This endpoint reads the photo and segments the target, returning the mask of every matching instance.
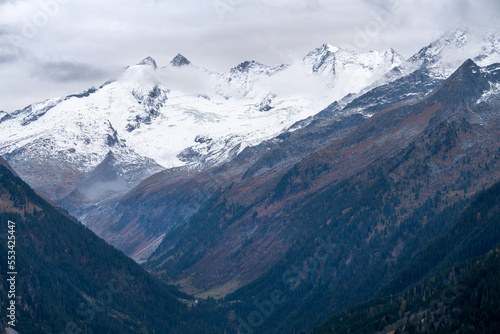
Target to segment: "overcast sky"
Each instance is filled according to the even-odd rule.
[[[216,71],[225,71],[245,60],[256,60],[266,64],[289,63],[304,56],[313,49],[327,43],[358,51],[381,50],[391,47],[405,57],[410,56],[448,30],[466,26],[480,27],[496,33],[500,28],[500,0],[494,0],[238,0],[0,0],[0,109],[10,112],[40,100],[78,92],[117,76],[125,66],[135,64],[147,56],[155,58],[159,66],[165,66],[177,53],[181,53],[197,65]]]

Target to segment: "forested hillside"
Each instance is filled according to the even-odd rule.
[[[3,229],[0,238],[1,262],[2,298],[0,302],[2,310],[7,310],[7,293],[10,289],[7,272],[7,252],[8,220],[14,222],[16,262],[16,325],[12,328],[21,333],[199,333],[221,333],[219,319],[206,311],[210,303],[197,308],[189,307],[195,303],[192,298],[167,285],[150,275],[132,260],[99,238],[92,232],[78,222],[49,204],[4,166],[0,164],[0,220]],[[4,330],[8,318],[2,316],[0,325]]]
[[[427,247],[391,282],[379,293],[379,297],[350,308],[333,316],[320,327],[314,330],[313,334],[332,333],[389,333],[393,331],[397,333],[497,333],[500,329],[500,248],[496,248],[500,241],[500,182],[478,194],[472,202],[456,221],[447,233]]]

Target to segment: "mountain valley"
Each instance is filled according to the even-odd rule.
[[[458,30],[444,35],[406,60],[392,49],[359,53],[325,44],[293,63],[270,66],[249,60],[221,74],[196,66],[180,54],[162,68],[150,57],[125,69],[120,77],[83,93],[47,100],[9,114],[0,113],[0,202],[2,219],[20,221],[21,260],[30,265],[20,278],[24,309],[19,311],[26,328],[60,333],[68,322],[87,327],[87,333],[127,332],[164,333],[383,333],[430,332],[478,325],[460,319],[454,307],[472,315],[475,306],[458,293],[437,326],[409,324],[416,316],[422,324],[441,315],[429,305],[429,294],[440,294],[450,283],[469,287],[475,297],[497,293],[494,275],[484,275],[483,267],[498,271],[498,187],[500,168],[500,40],[494,35],[482,36],[470,30]],[[82,300],[92,305],[114,271],[124,269],[134,278],[132,290],[112,295],[113,302],[97,311],[89,325],[77,310]],[[494,298],[484,297],[493,307],[481,330],[496,329]],[[40,298],[50,298],[52,308],[43,307]],[[43,289],[54,289],[53,297]]]

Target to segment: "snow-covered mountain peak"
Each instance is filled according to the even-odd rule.
[[[383,52],[384,59],[386,59],[393,63],[395,66],[400,65],[406,61],[405,58],[398,54],[393,48],[389,48]]]
[[[342,50],[340,47],[329,44],[323,44],[323,45],[311,51],[306,55],[305,59],[313,57],[323,56],[327,53],[336,53]]]
[[[157,67],[147,63],[142,64],[142,62],[137,65],[127,67],[123,73],[119,76],[117,80],[124,83],[127,82],[131,85],[148,85],[146,86],[155,85],[158,83],[157,76]]]
[[[409,59],[410,62],[420,67],[424,66],[430,69],[435,76],[444,77],[448,76],[461,64],[466,60],[471,58],[481,66],[486,66],[500,61],[500,41],[497,34],[486,34],[482,32],[471,29],[458,29],[444,34],[438,39],[422,49],[416,54]]]
[[[267,67],[263,64],[253,60],[251,61],[245,61],[241,63],[237,66],[231,69],[231,72],[248,72],[252,69],[257,68],[263,68]]]
[[[398,64],[403,59],[392,50],[359,54],[326,44],[291,65],[280,64],[271,66],[254,61],[246,61],[224,73],[213,72],[191,64],[179,53],[168,66],[158,67],[153,58],[148,57],[136,65],[128,67],[117,79],[83,93],[37,103],[9,115],[0,112],[0,152],[14,162],[39,157],[40,161],[52,161],[55,170],[61,165],[75,175],[75,185],[103,162],[110,150],[116,159],[117,189],[123,189],[122,176],[130,187],[142,178],[163,167],[204,168],[227,160],[247,147],[275,137],[295,123],[316,114],[333,102],[349,94],[356,94],[382,77],[384,73]],[[56,190],[49,187],[47,192],[55,199],[68,192],[72,186],[61,181]],[[141,168],[145,161],[147,168]]]
[[[327,44],[323,44],[322,46],[315,49],[307,54],[303,61],[306,66],[311,68],[312,72],[323,72],[328,71],[335,75],[335,70],[332,66],[336,59],[336,54],[342,50],[340,48]]]
[[[7,117],[8,113],[4,112],[6,111],[0,110],[0,123],[1,121],[4,117]]]
[[[463,47],[466,46],[469,38],[469,34],[471,33],[469,29],[456,29],[458,30],[449,31],[442,35],[436,42],[437,44],[441,44],[446,47],[451,47],[456,48],[458,49]]]
[[[325,44],[308,53],[303,59],[301,63],[303,70],[310,76],[316,77],[323,82],[326,87],[331,91],[330,94],[336,99],[340,99],[349,94],[356,94],[361,92],[361,90],[378,82],[383,78],[385,73],[405,63],[405,59],[392,49],[381,51],[371,51],[363,53],[359,53],[327,44]]]
[[[220,94],[227,97],[244,98],[242,97],[263,99],[263,96],[272,93],[273,87],[269,85],[269,79],[287,68],[287,66],[282,64],[271,66],[266,65],[253,60],[251,61],[245,61],[234,67],[228,72],[220,75],[220,81],[216,84],[219,88]]]
[[[323,48],[329,51],[330,52],[335,53],[339,51],[340,49],[339,47],[329,44],[325,44],[324,43]]]
[[[151,66],[156,69],[157,67],[156,61],[152,58],[153,57],[148,56],[139,63],[136,65],[146,65]]]
[[[191,64],[191,62],[185,57],[181,54],[179,53],[174,57],[170,63],[173,66],[179,67]]]
[[[404,63],[405,59],[394,51],[392,48],[385,51],[370,51],[366,53],[358,53],[327,44],[325,44],[320,47],[310,52],[303,60],[304,65],[311,70],[312,73],[328,73],[335,76],[340,71],[347,68],[358,67],[367,69],[371,71],[375,71],[381,69],[387,71],[394,67]]]

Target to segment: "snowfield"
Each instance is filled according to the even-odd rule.
[[[482,66],[500,60],[500,41],[494,35],[483,37],[468,31],[457,31],[445,35],[422,50],[407,61],[393,50],[358,53],[325,44],[293,63],[270,66],[253,61],[246,61],[224,73],[213,72],[193,64],[180,54],[169,64],[160,68],[150,56],[138,64],[129,67],[117,78],[82,93],[43,101],[9,114],[0,112],[0,152],[29,183],[53,199],[64,197],[104,161],[111,166],[110,175],[117,175],[132,187],[145,178],[163,169],[179,167],[198,169],[219,164],[230,159],[247,147],[275,137],[296,123],[318,113],[332,103],[348,96],[352,97],[424,67],[436,78],[446,77],[471,55]],[[67,174],[55,182],[63,189],[49,190],[38,186],[44,182],[45,168],[55,174],[60,170]],[[105,160],[112,152],[112,159]]]

